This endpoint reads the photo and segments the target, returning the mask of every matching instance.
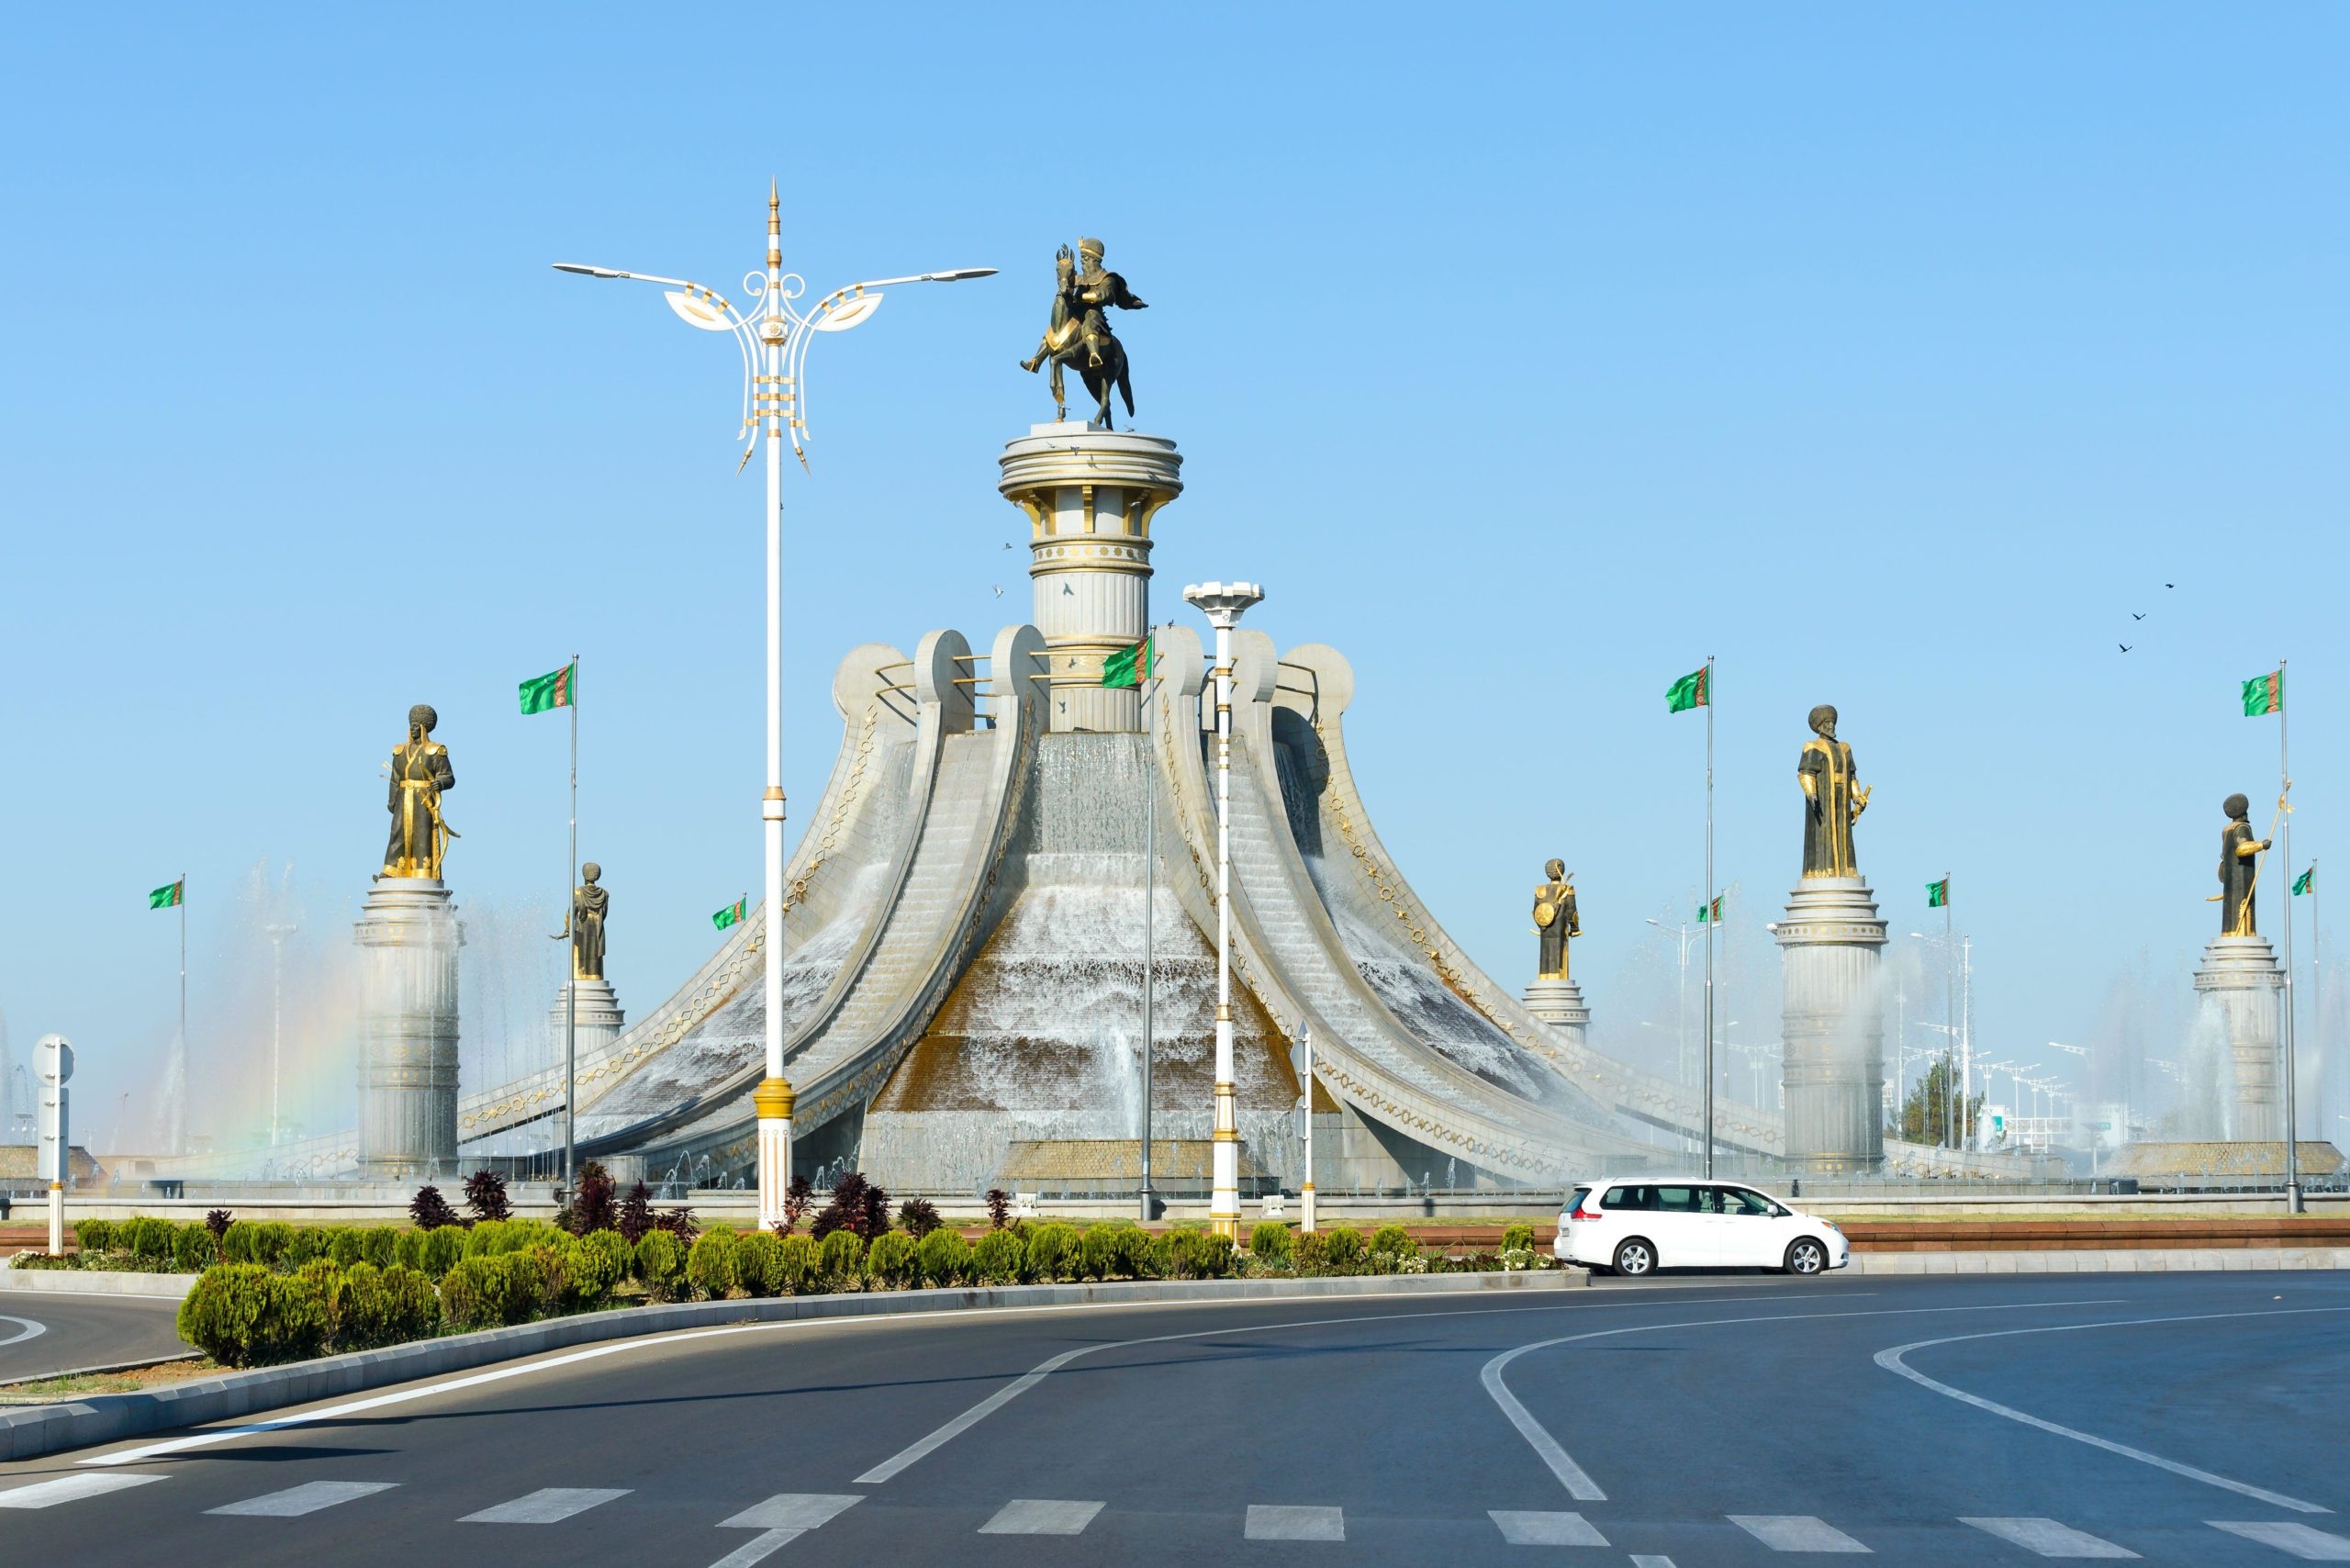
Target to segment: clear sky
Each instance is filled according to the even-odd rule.
[[[516,715],[514,683],[583,655],[582,846],[614,891],[611,976],[632,1014],[655,1006],[708,954],[710,912],[756,888],[761,738],[758,474],[735,475],[736,363],[642,290],[550,272],[565,258],[735,283],[758,263],[768,177],[783,184],[787,262],[817,286],[913,269],[995,264],[996,280],[909,291],[811,358],[814,476],[788,478],[787,788],[804,823],[837,743],[828,678],[850,645],[1024,619],[1018,514],[993,493],[996,452],[1050,407],[1013,363],[1036,339],[1057,244],[1096,234],[1151,309],[1124,321],[1143,427],[1182,443],[1189,492],[1159,520],[1156,612],[1178,613],[1184,581],[1246,576],[1270,591],[1252,625],[1344,649],[1359,671],[1349,742],[1379,830],[1437,913],[1505,984],[1531,972],[1527,894],[1551,853],[1577,871],[1587,933],[1575,959],[1603,1030],[1637,1045],[1670,956],[1644,919],[1681,919],[1702,882],[1702,719],[1664,713],[1669,681],[1718,657],[1719,860],[1734,943],[1751,952],[1800,868],[1795,762],[1809,706],[1834,701],[1874,795],[1859,851],[1897,933],[1925,927],[1924,882],[1953,872],[1986,1053],[2065,1066],[2040,1044],[2113,1031],[2118,1000],[2172,1006],[2209,932],[2221,797],[2245,790],[2265,830],[2277,791],[2277,722],[2239,716],[2237,684],[2290,657],[2299,859],[2346,849],[2344,626],[2350,10],[2127,6],[1292,7],[13,7],[0,40],[0,714],[8,740],[0,997],[18,1055],[53,1028],[81,1047],[81,1129],[98,1145],[142,1143],[176,1001],[175,926],[146,890],[187,873],[196,1124],[251,1126],[267,1015],[267,920],[295,923],[286,980],[314,1116],[348,1093],[347,933],[385,836],[380,768],[411,701],[436,703],[458,773],[452,878],[474,921],[466,1024],[520,1032],[552,999],[564,849],[564,722]],[[1740,1036],[1772,1038],[1775,978],[1750,963]]]

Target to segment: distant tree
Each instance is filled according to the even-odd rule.
[[[1903,1104],[1897,1124],[1888,1130],[1892,1136],[1912,1143],[1949,1146],[1954,1135],[1959,1147],[1972,1147],[1984,1102],[1980,1094],[1964,1100],[1958,1095],[1953,1064],[1946,1058],[1933,1059],[1925,1076],[1912,1088]]]
[[[512,1216],[505,1179],[497,1171],[485,1168],[466,1178],[464,1188],[465,1204],[476,1222],[503,1220]]]

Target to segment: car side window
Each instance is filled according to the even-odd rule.
[[[1775,1206],[1757,1193],[1740,1189],[1724,1189],[1725,1213],[1747,1215],[1766,1216],[1775,1213]]]
[[[1654,1189],[1656,1201],[1653,1206],[1664,1212],[1673,1213],[1701,1213],[1697,1189],[1683,1186],[1668,1186]]]
[[[1634,1195],[1635,1189],[1624,1186],[1609,1188],[1605,1196],[1604,1206],[1611,1210],[1634,1208],[1638,1206]]]

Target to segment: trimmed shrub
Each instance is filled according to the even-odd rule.
[[[438,1292],[442,1316],[452,1329],[463,1331],[496,1327],[503,1321],[504,1281],[498,1262],[491,1259],[464,1258],[454,1263],[440,1282]]]
[[[1375,1258],[1397,1259],[1406,1256],[1417,1256],[1418,1248],[1408,1230],[1401,1225],[1390,1225],[1379,1226],[1370,1239],[1370,1252]]]
[[[1520,1251],[1531,1252],[1535,1244],[1535,1235],[1533,1226],[1522,1223],[1509,1225],[1505,1227],[1500,1249],[1501,1252]]]
[[[431,1280],[437,1281],[446,1274],[450,1268],[463,1258],[468,1233],[460,1226],[435,1227],[425,1232],[421,1253],[423,1273]]]
[[[865,1242],[855,1231],[844,1228],[832,1231],[819,1244],[816,1275],[819,1287],[827,1290],[854,1290],[861,1283]]]
[[[866,1258],[866,1271],[876,1287],[901,1289],[915,1283],[919,1269],[918,1242],[905,1231],[890,1229],[874,1239]]]
[[[1259,1265],[1270,1268],[1287,1267],[1292,1263],[1295,1251],[1295,1238],[1289,1226],[1280,1221],[1259,1221],[1249,1232],[1248,1251]]]
[[[73,1227],[77,1248],[84,1252],[102,1252],[112,1249],[116,1243],[116,1222],[95,1217],[78,1220]]]
[[[1236,1269],[1237,1254],[1230,1238],[1192,1229],[1180,1229],[1167,1233],[1166,1271],[1169,1277],[1187,1279],[1211,1279],[1229,1276]]]
[[[918,1249],[921,1279],[926,1283],[937,1286],[962,1284],[971,1277],[974,1264],[973,1248],[957,1230],[941,1226],[931,1230],[920,1239]]]
[[[167,1266],[171,1261],[176,1238],[176,1227],[170,1222],[157,1217],[139,1216],[128,1221],[118,1245],[142,1264]]]
[[[899,1207],[898,1226],[919,1242],[940,1227],[943,1222],[934,1204],[925,1198],[914,1197],[905,1200]]]
[[[426,1230],[419,1228],[403,1228],[397,1232],[393,1260],[395,1265],[421,1271],[424,1249],[428,1234]]]
[[[353,1226],[338,1226],[330,1231],[330,1242],[327,1254],[338,1266],[348,1268],[364,1260],[363,1238],[360,1229]]]
[[[990,1284],[1010,1284],[1019,1282],[1025,1271],[1026,1249],[1022,1238],[1009,1230],[997,1228],[985,1233],[972,1249],[970,1271],[979,1282]]]
[[[1362,1232],[1351,1226],[1337,1226],[1322,1234],[1322,1249],[1326,1266],[1334,1271],[1343,1273],[1351,1272],[1360,1268],[1367,1250]]]
[[[570,1275],[568,1263],[572,1244],[567,1241],[557,1245],[542,1245],[505,1255],[498,1260],[508,1276],[507,1322],[526,1322],[536,1316],[558,1313],[569,1293]]]
[[[1301,1231],[1294,1238],[1293,1266],[1300,1275],[1323,1272],[1326,1263],[1324,1234],[1317,1231],[1311,1233]]]
[[[252,1222],[234,1221],[221,1238],[220,1252],[223,1261],[242,1264],[257,1264],[255,1246],[256,1224]],[[114,1241],[117,1247],[123,1245],[119,1230]]]
[[[397,1248],[401,1232],[386,1225],[362,1228],[361,1233],[361,1258],[380,1271],[392,1266],[397,1260]]]
[[[603,1300],[628,1271],[632,1249],[615,1229],[595,1230],[580,1239],[569,1261],[572,1295],[583,1305]]]
[[[1079,1245],[1079,1232],[1066,1224],[1051,1223],[1034,1226],[1027,1236],[1025,1272],[1035,1282],[1052,1282],[1071,1278],[1079,1264],[1075,1255]]]
[[[385,1301],[383,1322],[386,1337],[383,1343],[397,1343],[431,1337],[438,1332],[442,1311],[432,1284],[421,1272],[405,1266],[396,1266],[381,1272],[380,1281]]]
[[[547,1222],[525,1217],[480,1222],[465,1234],[465,1255],[469,1257],[493,1257],[544,1246],[557,1245],[566,1234]]]
[[[409,1206],[409,1211],[414,1226],[420,1230],[430,1230],[462,1224],[460,1218],[436,1186],[427,1185],[419,1189]]]
[[[713,1226],[694,1241],[687,1256],[686,1279],[697,1294],[710,1299],[724,1299],[735,1284],[733,1255],[739,1238],[733,1230]]]
[[[635,1246],[632,1271],[656,1301],[675,1300],[683,1282],[687,1252],[675,1235],[667,1230],[657,1229],[647,1232]]]
[[[768,1232],[753,1232],[736,1238],[731,1259],[734,1284],[747,1294],[757,1298],[781,1294],[780,1239]]]
[[[297,1227],[285,1255],[285,1261],[289,1268],[297,1268],[316,1259],[328,1256],[331,1244],[333,1233],[327,1227],[316,1226]]]
[[[344,1351],[366,1350],[392,1342],[389,1316],[390,1303],[383,1288],[381,1273],[373,1264],[362,1261],[339,1271],[323,1282],[332,1332],[332,1349]],[[302,1278],[309,1278],[309,1266],[306,1266]]]
[[[302,1278],[279,1276],[261,1265],[230,1263],[209,1268],[181,1304],[176,1323],[179,1336],[224,1366],[243,1368],[298,1361],[316,1354],[326,1338],[327,1313],[313,1286]]]
[[[1077,1270],[1085,1278],[1102,1280],[1138,1277],[1147,1266],[1149,1238],[1130,1221],[1104,1221],[1089,1226],[1080,1238],[1077,1252]]]
[[[218,1246],[212,1232],[203,1223],[196,1222],[178,1226],[173,1239],[173,1260],[177,1271],[185,1272],[201,1272],[218,1260]]]
[[[789,1235],[778,1238],[778,1292],[795,1294],[809,1294],[815,1286],[820,1264],[819,1245],[807,1236]]]
[[[295,1227],[285,1222],[265,1221],[255,1226],[254,1249],[257,1261],[272,1267],[282,1266],[295,1237]]]

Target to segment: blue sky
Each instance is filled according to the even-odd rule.
[[[1125,324],[1143,427],[1182,442],[1190,490],[1159,521],[1158,613],[1186,580],[1248,576],[1270,590],[1254,625],[1347,651],[1360,679],[1349,743],[1381,832],[1440,918],[1505,982],[1530,967],[1525,894],[1550,853],[1577,869],[1587,931],[1576,962],[1604,1026],[1655,1011],[1659,919],[1694,906],[1701,879],[1702,724],[1663,712],[1665,685],[1718,655],[1720,868],[1735,923],[1770,920],[1799,868],[1795,756],[1813,702],[1835,701],[1874,793],[1860,855],[1899,932],[1924,923],[1923,883],[1953,871],[1987,1052],[2112,1029],[2118,981],[2174,1000],[2209,929],[2221,797],[2276,795],[2276,724],[2237,715],[2236,683],[2291,658],[2299,859],[2327,853],[2344,799],[2343,576],[2347,15],[2336,6],[1637,8],[1136,7],[1072,29],[1066,11],[1000,6],[698,16],[600,6],[13,10],[0,42],[0,502],[10,873],[0,883],[0,1002],[18,1049],[59,1028],[82,1047],[84,1129],[132,1144],[176,1002],[173,932],[145,890],[188,872],[198,1123],[252,1103],[263,918],[297,919],[306,1051],[340,1084],[327,983],[384,835],[378,768],[412,700],[436,703],[459,770],[453,879],[512,973],[468,1020],[543,1007],[564,850],[562,722],[515,715],[513,683],[583,654],[582,844],[615,891],[612,977],[632,1012],[653,1006],[707,953],[710,911],[756,887],[760,622],[757,474],[734,475],[735,367],[723,343],[683,330],[654,297],[548,271],[573,258],[733,283],[758,256],[767,179],[784,184],[788,262],[815,285],[936,266],[999,265],[993,281],[910,291],[813,360],[814,475],[789,481],[787,790],[811,811],[836,742],[828,677],[848,646],[954,624],[979,643],[1026,602],[993,457],[1049,407],[1012,362],[1034,344],[1056,244],[1094,233],[1152,309]]]

